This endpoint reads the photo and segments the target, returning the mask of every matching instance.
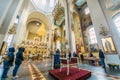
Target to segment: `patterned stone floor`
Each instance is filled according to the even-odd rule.
[[[51,64],[51,60],[49,59],[44,59],[44,60],[36,62],[37,61],[31,62],[24,62],[21,66],[18,73],[19,76],[20,77],[15,80],[32,80],[31,74],[29,68],[28,69],[28,64],[31,63],[35,64],[35,65],[45,77],[47,80],[54,80],[54,78],[52,78],[49,74],[48,76],[48,71],[51,70],[53,65]],[[120,80],[120,70],[116,70],[104,69],[99,66],[94,66],[86,64],[80,64],[79,67],[83,69],[88,70],[92,72],[92,76],[86,80]],[[8,75],[10,77],[4,80],[12,80],[11,78],[13,67],[12,67],[9,72]],[[2,65],[0,65],[0,76],[2,73]]]

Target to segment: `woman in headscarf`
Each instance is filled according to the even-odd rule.
[[[7,74],[11,66],[13,66],[14,58],[14,54],[15,50],[14,47],[12,47],[8,49],[8,53],[4,55],[6,56],[2,57],[4,58],[3,65],[3,69],[2,78],[7,78],[8,77]]]

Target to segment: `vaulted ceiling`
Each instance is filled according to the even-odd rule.
[[[31,0],[34,6],[38,9],[42,11],[43,13],[48,14],[52,13],[52,11],[53,11],[55,6],[58,1],[59,0]]]

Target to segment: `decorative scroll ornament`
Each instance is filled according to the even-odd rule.
[[[106,0],[106,3],[105,4],[107,9],[112,10],[116,10],[120,8],[120,0]]]
[[[16,34],[16,28],[17,27],[13,26],[9,29],[8,33],[11,34]]]

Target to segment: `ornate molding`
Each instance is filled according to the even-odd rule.
[[[110,33],[109,32],[101,23],[100,32],[99,30],[99,35],[106,36]]]
[[[16,27],[14,25],[9,29],[8,33],[11,34],[16,34]]]

